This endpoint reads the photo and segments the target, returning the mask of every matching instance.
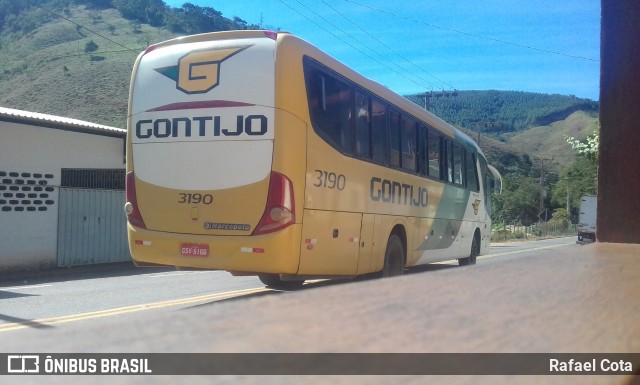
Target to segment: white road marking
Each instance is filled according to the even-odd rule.
[[[519,250],[509,251],[497,253],[493,253],[486,255],[477,257],[477,259],[485,259],[508,255],[521,253],[540,250],[547,249],[555,248],[563,246],[571,245],[575,245],[575,241],[573,241],[568,243],[564,243],[538,247]]]
[[[0,287],[0,290],[17,290],[30,289],[48,287],[53,286],[53,284],[41,284],[39,285],[30,285],[22,286],[4,287]]]

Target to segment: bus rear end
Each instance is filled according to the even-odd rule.
[[[136,265],[155,264],[249,272],[272,272],[293,274],[297,272],[299,248],[300,227],[296,218],[294,185],[289,175],[272,167],[278,112],[275,108],[275,36],[258,31],[208,34],[173,40],[150,47],[138,57],[133,71],[129,104],[127,155],[127,213],[130,250]]]

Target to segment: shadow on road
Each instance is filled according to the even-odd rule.
[[[6,321],[10,323],[29,327],[39,329],[50,329],[55,327],[53,326],[41,323],[31,320],[14,317],[2,314],[0,314],[0,320]],[[6,326],[5,324],[1,326]]]
[[[54,268],[42,270],[34,271],[0,272],[0,288],[28,284],[36,284],[78,280],[124,276],[130,276],[175,271],[174,267],[149,267],[141,268],[134,266],[132,262],[121,262],[119,263],[111,263],[71,267]]]
[[[330,279],[310,280],[300,287],[286,290],[265,287],[264,291],[242,294],[227,298],[217,299],[183,308],[180,310],[186,310],[225,303],[239,301],[266,296],[278,295],[287,293],[311,290],[329,286],[346,284],[372,280],[381,279],[380,274],[370,274],[368,275],[360,276],[353,278],[342,278]],[[452,260],[452,264],[431,264],[412,267],[405,270],[404,275],[410,275],[436,271],[445,270],[458,267]]]
[[[17,298],[26,297],[38,296],[39,295],[29,294],[17,293],[10,291],[4,290],[0,290],[0,300],[5,299]]]

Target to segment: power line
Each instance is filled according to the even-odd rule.
[[[90,55],[98,55],[109,54],[126,53],[128,54],[132,51],[129,49],[120,49],[120,50],[98,51],[91,52]],[[53,56],[52,55],[51,60],[56,60],[71,57],[78,57],[85,56],[88,54],[86,53],[72,53],[70,54]],[[141,47],[143,48],[139,48],[139,52],[143,51],[146,47]]]
[[[501,39],[493,38],[446,27],[444,27],[428,23],[423,21],[400,15],[363,4],[353,0],[343,0],[380,13],[386,14],[390,16],[425,25],[429,27],[443,30],[477,38],[518,47],[567,57],[595,62],[599,62],[599,60],[591,58],[545,49],[523,44],[512,42]]]
[[[389,62],[397,67],[401,70],[406,71],[420,80],[427,83],[429,86],[429,88],[433,88],[429,81],[408,71],[404,68],[396,63],[390,61],[384,56],[361,41],[357,39],[339,27],[310,8],[298,0],[295,0],[300,4],[314,14],[336,29],[360,44],[370,51],[376,54],[384,60]],[[325,4],[331,8],[337,13],[344,17],[336,10],[325,2]],[[413,82],[417,85],[418,83]],[[406,78],[406,76],[402,76]],[[398,72],[395,73],[399,74]]]
[[[135,51],[132,49],[99,33],[88,28],[68,18],[42,6],[37,4],[33,4],[34,6],[52,14],[65,20],[96,35],[123,48],[128,51],[130,51],[137,55],[140,51]]]
[[[370,59],[387,68],[393,72],[419,86],[424,88],[424,84],[421,84],[412,79],[397,71],[393,68],[374,57],[345,40],[330,30],[318,23],[314,20],[298,10],[294,8],[288,4],[283,0],[279,0],[282,4],[289,8],[314,24],[328,33],[357,51],[361,53]],[[328,22],[326,19],[316,13],[312,10],[305,6],[308,9],[315,15],[319,17]],[[298,1],[300,4],[305,5]],[[329,22],[329,24],[333,24]],[[432,88],[431,86],[428,87]]]
[[[325,0],[321,0],[324,4],[340,15],[342,17],[354,25],[366,34],[402,59],[410,64],[419,70],[432,77],[443,84],[444,84],[450,88],[454,88],[451,85],[420,67],[399,53],[394,49],[379,39],[374,35],[370,33],[355,22],[347,17],[335,8],[329,4]]]

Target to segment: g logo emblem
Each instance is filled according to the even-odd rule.
[[[479,199],[475,199],[475,200],[472,204],[474,210],[474,214],[477,215],[478,215],[479,210],[479,206],[481,202]]]
[[[187,94],[194,94],[205,93],[216,87],[219,83],[220,77],[220,69],[221,63],[236,54],[250,46],[239,46],[212,50],[194,51],[187,54],[179,59],[177,66],[157,68],[156,71],[175,81],[177,89]]]

